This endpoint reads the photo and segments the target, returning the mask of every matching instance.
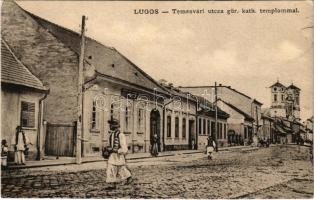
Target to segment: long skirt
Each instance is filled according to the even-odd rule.
[[[212,146],[208,146],[206,149],[206,151],[207,155],[211,155],[213,153],[214,149],[214,147]]]
[[[158,154],[158,146],[156,142],[155,144],[153,144],[152,148],[151,153],[153,156],[157,156]]]
[[[20,151],[16,151],[15,154],[15,163],[19,165],[21,164],[25,164],[25,159],[24,152],[19,150]]]
[[[7,165],[7,156],[2,156],[1,159],[1,166],[2,166],[6,167]]]
[[[127,165],[113,165],[108,163],[106,174],[107,174],[106,182],[108,183],[112,183],[121,182],[125,180],[130,177],[131,177],[131,173],[126,166]]]

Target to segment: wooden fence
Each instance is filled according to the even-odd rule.
[[[49,156],[74,156],[75,152],[74,152],[76,133],[76,123],[70,124],[53,124],[47,123],[47,128],[45,144],[45,154]]]

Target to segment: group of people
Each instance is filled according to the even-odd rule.
[[[25,155],[29,154],[28,153],[29,148],[28,145],[32,145],[29,141],[28,137],[26,135],[22,129],[22,127],[17,125],[16,132],[13,138],[12,143],[14,146],[14,163],[17,165],[25,165]],[[1,152],[1,167],[2,169],[6,169],[7,167],[8,151],[9,149],[8,145],[7,140],[3,139],[2,141]]]

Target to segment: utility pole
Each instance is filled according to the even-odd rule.
[[[81,164],[82,160],[81,155],[81,146],[83,131],[83,80],[84,82],[83,74],[85,47],[85,22],[86,18],[83,14],[82,18],[81,31],[80,56],[79,54],[79,69],[78,92],[78,111],[77,128],[76,147],[76,162],[77,164]]]
[[[218,137],[217,139],[218,134],[217,119],[218,118],[217,109],[218,111],[217,106],[217,102],[218,104],[217,99],[218,101],[217,94],[217,84],[215,81],[215,133],[214,140],[216,144],[216,150],[218,153],[218,140],[217,142]]]

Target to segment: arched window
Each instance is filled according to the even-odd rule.
[[[97,129],[97,123],[98,125],[97,120],[97,116],[96,105],[96,101],[93,101],[92,105],[92,109],[91,122],[91,129]]]

